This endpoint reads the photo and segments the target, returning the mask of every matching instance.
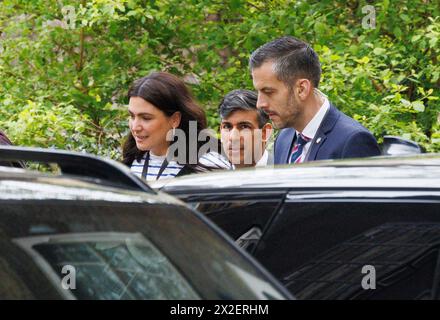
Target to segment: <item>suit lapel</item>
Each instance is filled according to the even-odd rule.
[[[339,111],[335,108],[333,104],[330,103],[330,107],[323,119],[319,128],[312,142],[309,153],[305,161],[311,161],[316,160],[318,152],[321,147],[327,139],[327,135],[333,128],[340,116]]]
[[[279,150],[279,157],[280,163],[285,164],[289,163],[289,157],[295,137],[296,131],[292,128],[287,128],[282,130],[284,135],[283,139],[280,139],[280,145],[278,146],[276,151]]]
[[[296,138],[296,130],[293,129],[291,133],[290,140],[289,139],[290,143],[288,146],[289,147],[285,149],[286,153],[283,157],[283,160],[284,158],[286,162],[284,163],[289,163],[292,149]]]

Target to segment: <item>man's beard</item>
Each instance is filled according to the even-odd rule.
[[[289,98],[286,104],[285,108],[290,111],[288,115],[288,118],[282,120],[279,127],[277,127],[277,129],[290,128],[294,128],[295,126],[296,120],[297,120],[300,113],[299,108],[298,102],[295,98],[293,91],[289,93]]]

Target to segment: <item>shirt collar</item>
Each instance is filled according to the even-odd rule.
[[[315,136],[326,114],[328,109],[330,108],[330,104],[328,99],[323,96],[321,97],[325,100],[324,101],[318,112],[315,115],[310,122],[309,122],[301,133],[304,136],[312,140]],[[296,131],[297,135],[300,134],[298,131]]]

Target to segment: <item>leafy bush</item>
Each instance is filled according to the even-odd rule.
[[[380,139],[385,134],[399,135],[416,141],[429,151],[440,151],[439,106],[440,67],[438,61],[440,57],[440,23],[438,2],[428,0],[406,1],[296,1],[279,0],[267,1],[228,0],[220,2],[209,0],[99,0],[83,1],[3,0],[0,11],[0,125],[16,144],[83,150],[117,159],[120,154],[119,146],[127,130],[126,93],[131,81],[154,70],[165,70],[184,77],[207,112],[209,125],[216,130],[218,124],[217,105],[223,95],[234,88],[253,88],[248,68],[248,57],[253,50],[264,43],[285,34],[294,35],[311,43],[319,55],[323,66],[323,77],[320,87],[341,110],[360,121]],[[376,10],[376,28],[364,29],[362,22],[366,15],[361,8],[370,3]]]

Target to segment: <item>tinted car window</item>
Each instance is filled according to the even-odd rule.
[[[440,256],[438,241],[440,237],[440,223],[391,223],[381,225],[328,250],[310,261],[292,274],[284,279],[285,284],[297,292],[300,298],[327,299],[362,298],[360,297],[382,299],[390,298],[397,299],[439,299],[438,280],[439,272],[437,264]],[[361,287],[364,275],[368,271],[374,270],[378,283],[371,289],[366,290]],[[366,272],[362,273],[363,268]]]
[[[236,239],[248,230],[253,226],[257,226],[262,229],[265,227],[273,212],[277,209],[278,203],[274,202],[270,203],[262,201],[229,201],[231,202],[225,201],[217,204],[214,208],[212,204],[202,203],[193,204],[195,209],[206,214],[213,221],[233,238]]]
[[[267,192],[266,194],[227,194],[207,195],[197,196],[189,198],[180,197],[198,211],[203,213],[231,237],[242,247],[244,247],[247,251],[252,252],[257,244],[261,235],[276,212],[282,201],[284,193],[271,193]],[[240,197],[246,199],[241,201]]]
[[[53,283],[54,287],[58,288],[61,294],[67,298],[88,299],[198,299],[199,297],[182,276],[169,261],[153,244],[140,234],[96,233],[94,234],[83,234],[61,235],[13,239],[16,243],[32,256],[34,260]],[[64,280],[64,288],[60,285]]]
[[[150,203],[133,203],[98,201],[44,200],[5,200],[0,202],[0,277],[7,280],[0,282],[0,299],[66,299],[65,291],[60,289],[64,274],[60,273],[60,266],[68,263],[77,269],[77,284],[74,298],[135,298],[140,297],[193,299],[199,297],[206,299],[232,299],[283,298],[278,285],[274,287],[271,279],[245,256],[234,248],[197,215],[183,206],[161,203],[152,199]],[[166,292],[171,286],[175,292]],[[134,273],[144,270],[143,275]],[[254,279],[259,279],[256,287]]]
[[[354,202],[341,201],[329,202],[324,200],[317,202],[287,201],[280,213],[260,242],[256,252],[256,258],[279,278],[296,297],[302,299],[346,299],[350,298],[413,299],[438,298],[439,261],[440,219],[438,212],[438,204],[427,201],[388,201],[371,199],[370,201]],[[368,265],[374,268],[376,280],[376,288],[367,290],[361,284],[367,273]]]

